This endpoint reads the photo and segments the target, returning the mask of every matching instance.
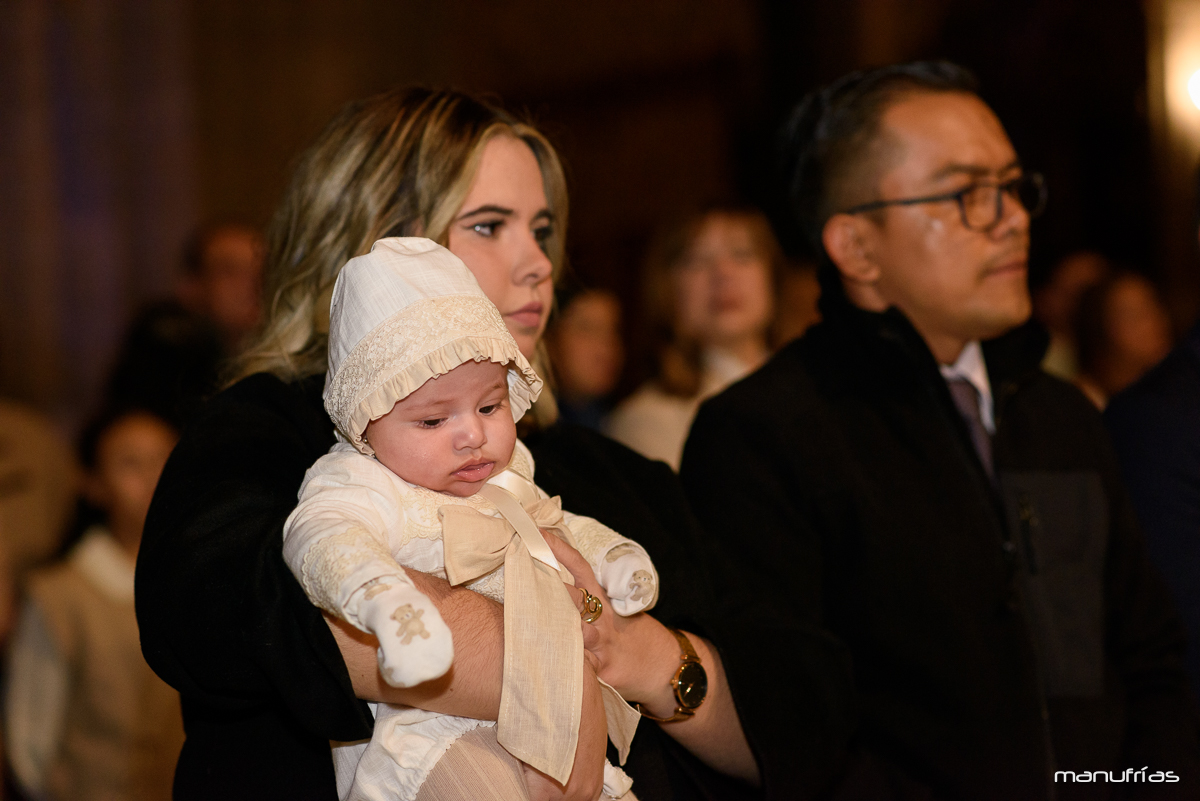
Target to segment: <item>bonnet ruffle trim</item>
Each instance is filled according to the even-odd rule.
[[[518,349],[496,308],[484,298],[469,296],[452,296],[423,300],[398,312],[359,341],[338,367],[325,394],[325,408],[341,434],[359,451],[370,456],[375,452],[362,437],[368,422],[385,416],[395,405],[429,380],[445,374],[468,361],[508,364],[507,379],[513,419],[519,420],[538,397],[544,383]],[[497,335],[487,336],[468,332],[495,331]]]

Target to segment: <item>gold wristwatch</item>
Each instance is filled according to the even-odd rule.
[[[668,628],[678,641],[682,649],[681,663],[670,682],[673,689],[677,705],[674,714],[668,718],[660,718],[646,712],[640,703],[634,703],[634,707],[642,716],[654,721],[662,723],[674,722],[687,719],[693,716],[705,700],[707,692],[707,673],[689,639],[679,630]]]

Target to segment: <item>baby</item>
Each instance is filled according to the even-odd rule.
[[[336,426],[339,442],[306,473],[299,504],[284,526],[284,557],[313,603],[377,638],[380,673],[392,686],[409,687],[444,675],[453,661],[452,636],[433,603],[411,583],[402,566],[441,576],[505,604],[505,656],[500,715],[494,723],[379,704],[372,741],[334,748],[340,799],[415,798],[434,766],[464,736],[495,725],[494,740],[520,761],[565,785],[574,761],[582,703],[583,653],[580,614],[565,582],[574,583],[543,540],[542,529],[574,546],[588,560],[618,615],[648,610],[657,600],[658,576],[644,549],[592,519],[570,514],[533,483],[533,458],[516,436],[515,424],[537,398],[543,383],[517,348],[500,315],[458,257],[425,238],[390,238],[376,242],[370,254],[350,260],[337,279],[332,299],[325,406]],[[609,733],[623,760],[639,716],[607,685],[603,686]],[[631,782],[618,768],[605,764],[605,796],[625,798]]]

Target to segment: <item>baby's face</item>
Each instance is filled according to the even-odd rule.
[[[427,382],[395,406],[388,414],[368,424],[365,436],[380,462],[405,481],[433,490],[463,497],[475,494],[489,477],[504,469],[510,461],[516,440],[516,430],[510,407],[506,367],[490,362],[467,362],[448,373]]]

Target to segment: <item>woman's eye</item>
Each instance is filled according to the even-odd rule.
[[[499,221],[492,221],[488,222],[475,223],[471,227],[473,231],[483,236],[490,237],[494,235],[496,231],[503,223]]]
[[[549,225],[545,225],[534,229],[533,234],[535,240],[538,246],[544,253],[547,252],[547,244],[554,232],[553,227]]]

